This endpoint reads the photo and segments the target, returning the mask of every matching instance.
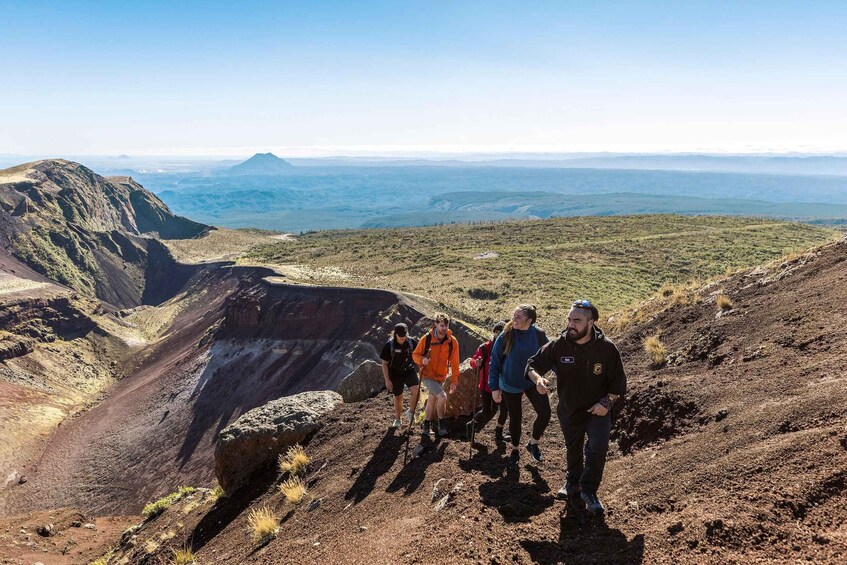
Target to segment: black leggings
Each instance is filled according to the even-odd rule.
[[[492,393],[485,390],[481,391],[482,401],[481,409],[475,415],[474,420],[480,429],[492,419],[498,408],[497,403],[493,401]],[[503,427],[506,421],[508,414],[505,403],[500,403],[497,424],[498,427]]]
[[[502,391],[502,399],[508,411],[509,419],[509,430],[513,447],[519,446],[521,434],[522,412],[522,398],[525,393],[537,415],[533,425],[532,436],[536,441],[540,439],[551,419],[551,409],[548,395],[539,393],[534,385],[522,394]]]

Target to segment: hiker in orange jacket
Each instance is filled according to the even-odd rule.
[[[431,425],[437,436],[446,437],[447,433],[446,425],[443,420],[446,410],[447,396],[442,386],[448,375],[448,368],[451,378],[450,394],[454,393],[456,388],[459,374],[459,347],[458,342],[449,329],[450,317],[443,313],[436,313],[434,317],[434,325],[431,331],[420,339],[413,353],[413,359],[421,368],[420,374],[422,386],[426,388],[433,397],[434,402],[427,402],[422,433],[424,439],[428,439]],[[432,426],[432,419],[436,414],[438,419],[437,426]]]

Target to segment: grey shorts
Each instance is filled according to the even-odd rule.
[[[444,393],[444,389],[442,388],[441,384],[434,380],[429,378],[421,378],[421,384],[428,392],[434,396],[440,395]]]

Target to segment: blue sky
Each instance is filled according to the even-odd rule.
[[[367,154],[413,154],[425,152],[594,151],[847,152],[847,2],[709,2],[427,2],[11,2],[0,0],[3,21],[0,45],[0,153],[64,155],[103,154],[246,155],[261,149],[288,155]]]

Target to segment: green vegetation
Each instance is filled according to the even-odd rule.
[[[83,292],[94,294],[95,283],[101,275],[90,248],[92,244],[86,244],[81,241],[79,235],[70,230],[47,230],[35,227],[29,234],[16,237],[13,248],[16,255],[35,270],[51,279]]]
[[[166,496],[152,503],[146,505],[142,511],[142,515],[147,521],[159,515],[172,505],[180,500],[184,497],[195,492],[197,490],[193,487],[180,486],[177,491]]]
[[[588,217],[394,229],[325,231],[306,234],[294,240],[256,246],[241,260],[283,266],[282,270],[292,280],[312,283],[385,288],[418,294],[440,302],[441,306],[476,324],[485,325],[505,317],[519,302],[532,302],[539,306],[539,324],[552,332],[563,328],[571,300],[584,297],[594,301],[605,316],[653,296],[661,287],[711,279],[730,271],[763,263],[834,239],[839,231],[806,224],[736,217],[647,215],[641,216]],[[492,251],[488,258],[473,258]]]

